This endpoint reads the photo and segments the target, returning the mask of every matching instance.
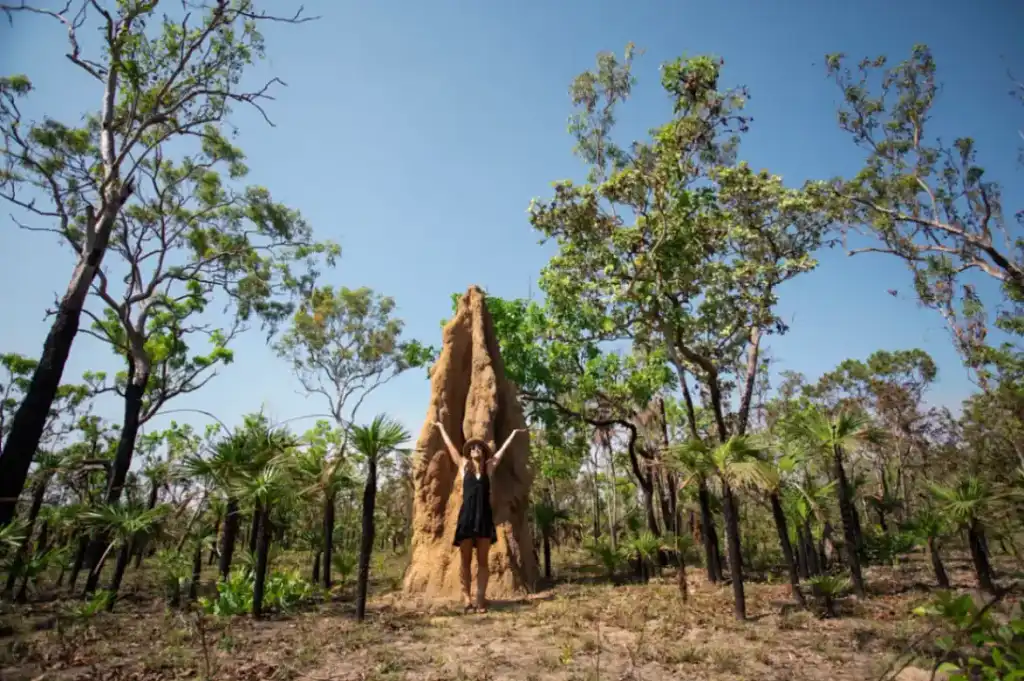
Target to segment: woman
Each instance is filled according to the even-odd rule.
[[[441,423],[435,421],[434,426],[438,429],[463,481],[463,499],[458,518],[454,541],[454,545],[459,547],[461,556],[460,573],[465,610],[470,613],[475,608],[471,596],[471,566],[474,548],[478,565],[476,611],[483,613],[487,612],[486,591],[489,575],[488,556],[490,547],[497,539],[490,499],[490,475],[497,467],[517,434],[528,432],[524,429],[514,430],[493,457],[489,445],[483,440],[474,438],[467,441],[460,452],[453,444]]]

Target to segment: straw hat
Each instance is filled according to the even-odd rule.
[[[490,446],[488,442],[480,438],[470,438],[465,443],[462,449],[462,454],[464,458],[469,458],[471,448],[475,446],[479,446],[484,449],[486,458],[493,454]]]

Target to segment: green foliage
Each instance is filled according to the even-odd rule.
[[[218,583],[218,593],[216,598],[200,597],[199,604],[205,613],[223,617],[229,617],[246,614],[252,612],[254,576],[250,570],[245,569],[233,571],[227,580]],[[280,612],[290,612],[302,603],[311,599],[320,593],[318,588],[301,578],[296,571],[274,572],[269,574],[266,581],[263,605],[264,609],[276,610]]]
[[[304,294],[285,335],[275,346],[278,353],[290,361],[295,372],[307,392],[324,397],[336,422],[347,427],[352,423],[358,408],[372,391],[407,369],[426,365],[437,352],[415,341],[401,341],[403,322],[392,315],[396,304],[392,298],[382,296],[367,288],[353,289],[325,286],[311,289]]]
[[[912,531],[897,530],[888,532],[865,532],[864,537],[864,556],[870,563],[880,565],[893,564],[898,558],[911,552],[921,544],[921,539],[919,533]]]
[[[827,56],[827,71],[844,95],[838,122],[865,154],[863,167],[853,178],[832,180],[817,187],[843,222],[872,236],[871,245],[853,251],[883,252],[902,259],[910,268],[919,301],[939,311],[950,325],[955,344],[968,366],[976,370],[983,385],[1000,376],[1020,378],[1023,359],[1017,338],[1023,332],[1021,305],[1024,300],[1024,271],[1019,238],[1011,231],[1003,212],[1001,188],[978,163],[976,144],[970,137],[959,137],[946,144],[932,134],[931,123],[940,90],[934,58],[927,45],[915,45],[908,60],[890,66],[886,57],[860,60],[852,70],[841,53]],[[1002,286],[1005,305],[997,305],[995,325],[1011,336],[1005,344],[994,345],[988,333],[988,310],[972,282],[963,275],[970,270],[991,277]]]
[[[980,608],[969,594],[958,595],[951,592],[942,592],[930,603],[916,608],[914,614],[935,620],[944,626],[947,631],[934,642],[944,655],[936,662],[936,669],[947,674],[950,681],[967,681],[971,679],[997,680],[1024,679],[1024,621],[1018,615],[1006,621],[993,615],[990,604]]]
[[[594,557],[602,566],[605,570],[607,575],[610,579],[616,579],[618,572],[628,562],[628,556],[623,546],[619,546],[613,547],[609,541],[604,539],[597,540],[589,539],[583,545],[584,549]]]

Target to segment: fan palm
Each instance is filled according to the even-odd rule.
[[[362,517],[362,528],[357,583],[357,619],[361,622],[365,617],[366,597],[369,575],[369,565],[375,536],[374,515],[376,499],[378,466],[382,458],[397,450],[410,439],[410,433],[398,422],[385,414],[379,414],[366,426],[353,426],[351,432],[351,441],[353,448],[365,459],[367,473],[363,496]]]
[[[909,523],[909,530],[914,533],[919,540],[926,544],[928,550],[938,586],[944,589],[950,588],[950,582],[940,554],[940,540],[947,530],[946,520],[941,514],[927,508],[920,511]]]
[[[110,537],[110,542],[104,553],[118,547],[118,555],[114,573],[108,592],[107,610],[112,610],[129,560],[132,541],[137,535],[150,532],[165,514],[167,507],[159,505],[153,509],[146,509],[139,506],[114,503],[102,505],[85,513],[85,519],[98,530],[97,536]],[[102,558],[98,564],[102,566]]]
[[[985,540],[985,531],[982,519],[983,514],[993,498],[991,491],[984,481],[972,474],[962,478],[952,486],[930,485],[931,494],[939,501],[941,512],[961,529],[966,531],[979,586],[986,591],[995,592],[992,569],[989,562]]]
[[[714,471],[709,459],[707,447],[694,447],[685,445],[671,449],[669,462],[672,466],[689,477],[683,481],[683,487],[689,484],[690,478],[697,481],[697,498],[701,516],[701,533],[705,555],[705,562],[708,580],[712,583],[717,583],[723,580],[719,543],[715,526],[711,495],[708,485],[708,478]]]
[[[39,516],[47,487],[51,478],[61,470],[65,462],[64,452],[40,451],[34,459],[35,469],[32,476],[32,500],[28,516],[25,523],[24,530],[15,560],[16,565],[29,560],[31,540],[35,524]],[[10,571],[6,585],[4,590],[9,591],[13,589],[18,573],[17,569]]]
[[[860,565],[860,553],[863,542],[860,531],[859,520],[852,496],[852,492],[844,460],[844,452],[872,439],[876,434],[869,419],[863,414],[849,410],[843,410],[836,417],[831,417],[819,409],[813,407],[804,411],[787,424],[790,436],[802,441],[805,445],[830,457],[837,486],[838,498],[844,533],[844,548],[854,590],[861,597],[867,595]]]
[[[561,522],[567,520],[569,516],[564,510],[558,508],[549,501],[541,501],[533,505],[534,521],[541,536],[544,562],[544,575],[547,580],[551,580],[551,538],[557,525]]]
[[[331,572],[337,496],[340,491],[350,486],[353,481],[346,461],[339,451],[334,457],[330,456],[326,448],[310,447],[295,460],[300,478],[307,483],[306,493],[321,498],[323,505],[323,526],[319,538],[322,545],[318,552],[317,564],[320,565],[320,555],[322,555],[322,581],[324,588],[331,589]]]

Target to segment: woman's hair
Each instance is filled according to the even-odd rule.
[[[485,460],[489,458],[492,454],[490,446],[487,441],[479,438],[470,438],[465,443],[462,449],[462,454],[464,458],[471,458],[470,455],[473,448],[478,446],[482,451],[482,459]]]

